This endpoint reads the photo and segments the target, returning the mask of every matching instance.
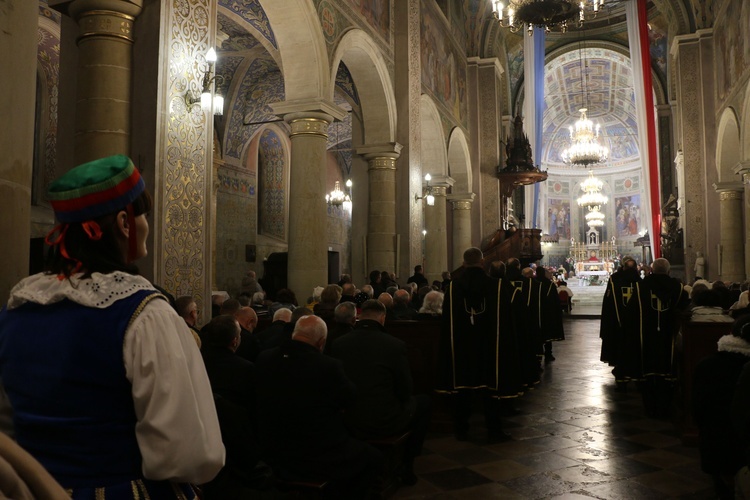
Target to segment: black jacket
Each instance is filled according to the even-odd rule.
[[[356,386],[358,395],[354,406],[346,413],[346,422],[358,435],[373,436],[381,436],[394,434],[405,429],[415,412],[416,402],[412,395],[412,380],[404,342],[388,334],[383,326],[371,319],[357,322],[353,331],[338,339],[331,349],[331,354],[342,361],[347,375]]]

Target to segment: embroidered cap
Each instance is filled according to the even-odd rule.
[[[115,155],[79,165],[51,183],[48,193],[51,204],[57,218],[62,223],[84,222],[124,209],[140,196],[145,191],[145,184],[134,164],[126,155]]]

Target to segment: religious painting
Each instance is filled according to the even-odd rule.
[[[638,236],[641,222],[641,206],[639,193],[632,195],[615,198],[615,208],[616,232],[618,237]]]
[[[566,240],[570,239],[570,201],[559,199],[548,199],[548,211],[547,215],[548,223],[548,235],[553,236],[558,235],[560,240]]]
[[[446,107],[457,121],[465,125],[464,121],[467,117],[466,86],[466,69],[465,58],[460,50],[453,44],[449,35],[450,31],[440,13],[435,11],[432,2],[422,1],[421,30],[421,68],[422,84],[439,103]]]
[[[740,80],[745,70],[750,64],[750,44],[745,35],[746,27],[750,25],[750,2],[739,0],[729,0],[721,20],[717,25],[721,25],[723,29],[715,30],[715,42],[716,80],[717,104],[721,104],[729,94],[735,82]]]
[[[348,0],[348,2],[355,11],[362,16],[369,25],[386,41],[390,41],[390,12],[391,0]]]

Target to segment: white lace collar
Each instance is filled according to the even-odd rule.
[[[9,310],[19,307],[25,303],[29,302],[45,305],[55,303],[67,299],[85,306],[103,309],[108,307],[118,300],[128,297],[141,290],[155,290],[152,284],[143,277],[118,271],[109,274],[93,273],[90,278],[81,279],[82,274],[77,274],[67,279],[59,280],[57,276],[41,273],[27,277],[17,284],[11,291],[7,306]]]

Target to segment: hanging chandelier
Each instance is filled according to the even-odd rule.
[[[600,227],[604,225],[604,221],[605,217],[603,213],[598,210],[599,209],[594,208],[589,211],[585,216],[586,221],[588,226],[592,228],[595,227]]]
[[[592,209],[596,208],[597,210],[608,202],[608,197],[601,193],[603,186],[603,182],[594,176],[593,171],[590,171],[589,176],[581,185],[581,189],[585,193],[576,200],[579,206]]]
[[[594,126],[593,122],[586,116],[587,108],[581,108],[579,111],[581,115],[575,124],[575,128],[572,126],[569,127],[572,145],[563,151],[561,155],[563,162],[569,164],[587,167],[594,164],[603,163],[608,159],[609,149],[599,143],[600,125]]]
[[[543,28],[548,32],[555,28],[559,28],[564,34],[572,23],[581,27],[586,19],[588,10],[588,18],[596,17],[606,0],[581,0],[577,1],[565,0],[508,0],[507,3],[501,0],[491,0],[494,17],[502,27],[507,27],[513,32],[517,32],[526,25],[529,35],[533,35],[533,26]]]
[[[350,211],[352,208],[351,190],[352,182],[349,178],[345,183],[346,189],[346,193],[340,189],[340,181],[335,181],[334,190],[325,196],[325,199],[329,206],[343,206],[344,210]]]

